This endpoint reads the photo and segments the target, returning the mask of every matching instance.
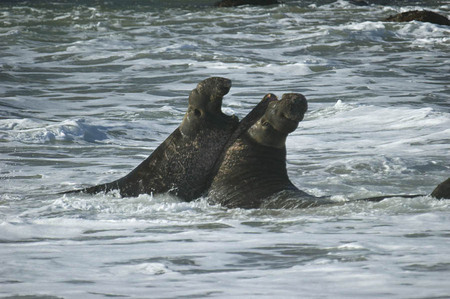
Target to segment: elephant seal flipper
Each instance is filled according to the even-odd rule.
[[[430,196],[435,198],[438,199],[450,199],[450,178],[448,178],[448,179],[439,184],[432,192]],[[367,198],[358,199],[356,200],[360,201],[379,202],[385,199],[398,197],[401,198],[413,198],[427,196],[429,196],[425,194],[410,194],[412,195],[405,194],[401,194],[399,195],[385,195]]]
[[[113,182],[70,192],[81,192],[90,193],[107,192],[113,190],[118,190],[121,196],[137,196],[141,194],[171,193],[186,201],[190,201],[199,197],[206,190],[212,169],[222,150],[227,141],[238,126],[238,120],[236,116],[228,116],[222,113],[221,108],[223,96],[228,93],[231,87],[231,81],[225,78],[214,77],[201,81],[190,94],[188,108],[181,124],[151,155],[126,176]]]

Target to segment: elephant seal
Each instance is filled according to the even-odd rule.
[[[125,177],[112,182],[65,193],[85,192],[90,194],[118,190],[121,196],[126,197],[136,196],[144,194],[171,193],[186,201],[190,201],[199,197],[207,190],[217,160],[220,156],[224,147],[228,147],[241,132],[245,131],[263,115],[269,102],[275,98],[272,94],[266,95],[256,107],[239,123],[237,116],[228,116],[222,113],[221,106],[223,97],[230,90],[231,82],[228,78],[213,77],[200,82],[194,90],[190,93],[188,109],[180,126],[145,160]]]
[[[211,203],[218,204],[228,208],[304,208],[338,203],[327,197],[315,197],[297,188],[289,179],[286,167],[286,151],[285,142],[288,134],[295,130],[307,110],[307,102],[303,95],[291,93],[292,94],[284,94],[280,101],[271,101],[264,115],[250,127],[247,131],[242,133],[230,146],[225,148],[224,152],[218,161],[219,165],[208,192],[208,198]],[[438,198],[450,198],[450,178],[435,189],[431,196]],[[426,195],[390,195],[359,199],[357,201],[379,202],[387,198],[395,197],[410,198]]]
[[[281,100],[270,102],[267,109],[262,117],[236,140],[224,153],[221,163],[208,191],[208,198],[210,202],[230,208],[239,208],[306,207],[321,204],[332,203],[332,201],[312,196],[296,188],[289,180],[286,167],[286,151],[285,142],[288,134],[295,130],[307,110],[307,102],[304,96],[300,94],[291,93],[283,95]]]
[[[202,81],[190,92],[187,111],[180,126],[146,159],[126,176],[112,182],[82,189],[77,191],[89,193],[107,192],[113,190],[119,190],[120,195],[124,197],[138,196],[140,194],[164,193],[169,192],[187,201],[197,198],[204,192],[209,173],[221,152],[223,147],[238,125],[238,118],[234,116],[226,116],[221,110],[223,96],[227,94],[231,87],[231,81],[225,78],[213,77]]]

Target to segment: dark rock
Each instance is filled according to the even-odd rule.
[[[398,22],[407,22],[414,21],[428,22],[440,25],[445,25],[450,26],[450,20],[446,17],[436,13],[429,11],[424,10],[422,11],[414,10],[416,11],[410,11],[391,16],[385,19],[385,21]]]
[[[450,199],[450,178],[448,178],[448,179],[437,186],[431,194],[432,197],[439,199]]]
[[[216,3],[215,6],[220,7],[232,7],[246,5],[273,5],[280,4],[280,2],[276,0],[223,0]]]

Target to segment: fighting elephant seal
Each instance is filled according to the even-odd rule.
[[[163,193],[170,192],[185,200],[191,200],[199,197],[204,190],[208,175],[223,147],[238,125],[238,120],[236,116],[226,116],[221,110],[223,96],[227,94],[231,87],[231,81],[225,78],[213,77],[202,81],[190,92],[187,111],[180,126],[145,160],[127,175],[113,182],[86,188],[78,191],[89,193],[107,192],[113,190],[118,190],[121,196],[127,197],[142,194]]]
[[[266,95],[256,107],[239,123],[237,116],[228,116],[222,113],[221,108],[223,96],[227,94],[231,86],[231,81],[225,78],[213,77],[200,82],[194,90],[190,93],[188,109],[180,126],[144,161],[126,176],[112,182],[65,193],[85,192],[91,194],[118,190],[121,196],[128,197],[144,194],[171,193],[186,201],[190,201],[199,197],[206,191],[216,162],[226,144],[231,144],[242,131],[246,131],[253,123],[261,117],[271,99],[272,95]]]
[[[297,188],[289,179],[286,167],[286,151],[285,142],[288,134],[295,130],[307,110],[307,100],[300,94],[285,94],[280,101],[271,101],[264,115],[236,139],[233,144],[226,148],[220,161],[220,165],[208,191],[208,197],[211,202],[230,208],[303,208],[336,203],[328,197],[315,197]],[[437,198],[450,198],[450,178],[437,187],[431,195]],[[426,195],[387,195],[357,200],[377,202],[387,198],[394,197],[412,198]]]
[[[310,206],[332,202],[325,199],[316,198],[296,188],[289,180],[286,167],[286,151],[285,142],[288,134],[294,131],[303,117],[307,109],[307,102],[303,95],[291,93],[283,95],[281,100],[270,102],[264,115],[252,126],[245,132],[226,150],[216,175],[213,180],[208,193],[208,198],[212,203],[219,204],[229,208],[250,208],[271,207],[274,203],[271,197],[286,200],[295,195],[297,206]],[[286,201],[282,207],[291,207]],[[304,205],[300,204],[301,200]]]

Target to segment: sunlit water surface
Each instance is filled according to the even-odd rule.
[[[450,124],[449,86],[450,80],[450,28],[428,23],[386,23],[381,20],[390,14],[424,8],[449,16],[450,7],[447,1],[391,1],[389,5],[356,6],[346,1],[291,1],[275,7],[210,8],[209,2],[162,1],[91,1],[27,2],[13,1],[0,4],[0,296],[32,296],[27,298],[100,298],[109,297],[162,298],[445,298],[450,297],[450,203],[425,196],[414,199],[393,198],[379,203],[355,203],[351,199],[384,194],[429,194],[435,186],[449,176]],[[292,181],[301,189],[315,195],[334,195],[337,201],[351,201],[345,204],[301,210],[230,210],[208,205],[205,197],[188,204],[167,195],[120,198],[117,194],[61,196],[58,192],[109,181],[125,175],[151,153],[179,124],[185,112],[187,96],[197,83],[210,76],[230,77],[234,85],[223,101],[224,112],[242,117],[269,91],[281,96],[285,92],[303,92],[310,104],[305,119],[287,141],[287,166]]]

